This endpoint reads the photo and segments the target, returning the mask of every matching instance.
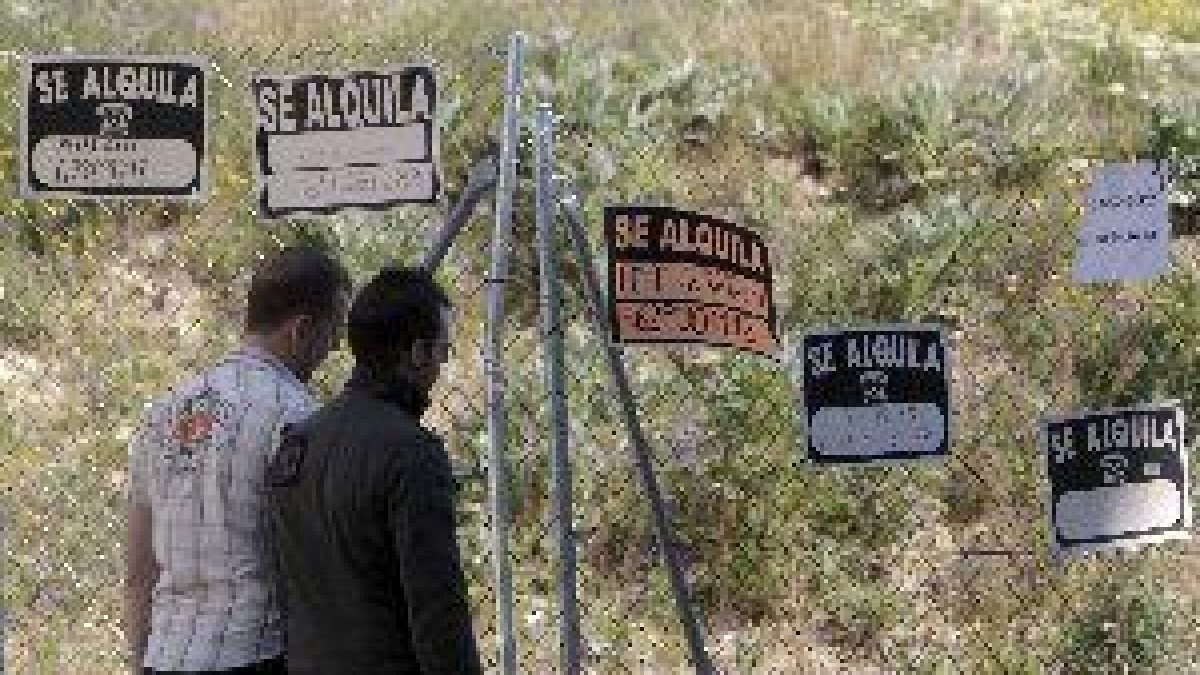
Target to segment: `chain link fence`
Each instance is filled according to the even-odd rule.
[[[1095,16],[1070,5],[1024,30],[1020,12],[993,32],[996,8],[984,2],[870,8],[862,3],[563,2],[543,11],[520,3],[200,3],[160,0],[138,6],[116,3],[0,3],[0,346],[0,497],[4,513],[5,672],[112,673],[122,668],[121,596],[126,443],[148,400],[223,355],[236,341],[248,272],[259,255],[282,244],[317,239],[336,247],[360,284],[392,258],[416,264],[464,188],[468,170],[500,134],[506,38],[515,29],[532,35],[505,332],[514,585],[519,672],[557,672],[556,552],[550,501],[549,424],[542,372],[529,122],[536,100],[550,100],[561,118],[555,143],[562,170],[580,186],[592,250],[601,251],[600,209],[606,203],[648,200],[704,211],[758,229],[772,246],[783,329],[792,342],[816,326],[933,320],[947,326],[955,359],[952,446],[945,465],[819,468],[806,463],[792,362],[777,365],[729,351],[624,350],[712,661],[725,673],[969,673],[1200,672],[1196,543],[1176,542],[1054,565],[1048,559],[1045,476],[1036,433],[1040,414],[1177,396],[1196,411],[1197,247],[1189,238],[1173,241],[1173,271],[1153,285],[1074,287],[1068,273],[1088,159],[1199,151],[1200,98],[1175,88],[1200,71],[1194,52],[1172,55],[1176,79],[1149,94],[1144,115],[1104,93],[1111,81],[1150,82],[1158,67],[1113,33],[1083,46],[1052,36],[1060,21],[1081,32]],[[15,194],[19,72],[25,54],[84,53],[198,54],[210,60],[210,192],[202,204],[19,200]],[[276,224],[254,217],[250,75],[433,61],[439,78],[444,205]],[[605,362],[564,230],[560,232],[572,473],[578,544],[583,663],[587,672],[688,672],[686,649]],[[460,312],[456,342],[427,420],[445,439],[460,473],[461,537],[482,653],[497,670],[497,634],[488,546],[484,296],[493,213],[487,200],[438,269]],[[338,351],[316,377],[322,396],[334,394],[350,370],[349,354]]]

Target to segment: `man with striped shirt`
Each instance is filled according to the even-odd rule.
[[[239,347],[205,372],[189,380],[153,404],[129,447],[129,515],[127,529],[126,629],[136,673],[227,672],[225,673],[284,673],[284,628],[263,501],[264,469],[278,445],[283,426],[305,420],[317,406],[307,382],[339,341],[352,287],[346,270],[325,252],[308,246],[279,250],[256,271],[248,293],[245,338]]]

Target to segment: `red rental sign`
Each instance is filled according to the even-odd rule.
[[[604,222],[609,264],[609,316],[617,342],[667,344],[694,343],[732,347],[770,357],[778,350],[769,253],[761,237],[752,231],[714,217],[664,207],[612,206],[605,208]]]

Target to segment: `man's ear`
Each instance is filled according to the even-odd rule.
[[[306,314],[301,314],[289,318],[284,324],[283,328],[288,336],[289,342],[295,344],[304,342],[306,333],[310,332],[314,322],[313,317]]]

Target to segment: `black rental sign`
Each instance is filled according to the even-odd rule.
[[[1047,416],[1042,423],[1042,443],[1051,492],[1048,516],[1054,557],[1189,537],[1191,514],[1184,433],[1185,415],[1175,400],[1158,404],[1077,413],[1061,416]]]
[[[939,326],[914,324],[811,332],[805,335],[792,363],[802,370],[803,395],[809,459],[818,464],[848,464],[921,459],[944,459],[948,452],[951,419],[948,357],[944,332]]]
[[[349,209],[381,210],[408,203],[436,204],[441,190],[437,167],[438,131],[435,123],[437,90],[433,69],[425,64],[336,73],[316,73],[254,77],[251,85],[257,117],[255,139],[259,215],[266,218],[332,214]]]
[[[23,71],[20,179],[22,196],[29,198],[63,197],[84,198],[201,198],[206,191],[206,64],[198,58],[167,56],[100,56],[64,55],[30,57]]]

